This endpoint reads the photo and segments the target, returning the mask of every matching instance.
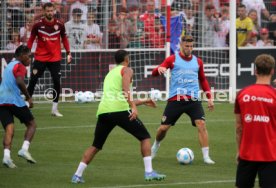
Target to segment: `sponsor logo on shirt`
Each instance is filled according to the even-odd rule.
[[[253,115],[253,116],[250,114],[246,114],[244,117],[244,121],[247,123],[249,123],[253,121],[254,122],[261,122],[266,123],[270,122],[270,120],[269,116],[261,115]]]
[[[256,96],[252,95],[254,96],[251,96],[247,94],[245,95],[244,95],[242,99],[244,103],[245,102],[247,102],[254,101],[252,102],[256,101],[261,102],[271,103],[271,104],[273,103],[273,99],[272,98],[268,98]]]

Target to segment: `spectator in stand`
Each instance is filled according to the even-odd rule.
[[[27,41],[28,41],[31,35],[31,30],[33,26],[34,22],[34,18],[32,14],[27,14],[26,17],[26,22],[24,26],[20,28],[20,42],[25,45],[27,45]],[[32,50],[35,50],[37,45],[37,42],[35,41],[32,47]]]
[[[111,19],[109,22],[108,31],[108,48],[111,49],[119,49],[120,47],[120,40],[119,31],[118,33],[117,28],[115,20]]]
[[[85,28],[87,28],[86,24],[84,24],[81,22],[82,10],[78,8],[75,8],[72,13],[73,15],[73,20],[71,20],[65,23],[65,27],[67,35],[69,40],[71,50],[72,49],[84,49],[84,41],[86,40],[87,32],[86,34],[87,29]]]
[[[147,3],[147,9],[145,13],[140,16],[140,19],[144,22],[145,34],[145,47],[147,47],[152,48],[155,44],[154,45],[155,38],[154,40],[155,30],[155,6],[154,1],[150,0],[148,0]]]
[[[193,14],[193,9],[191,5],[188,5],[184,6],[184,8],[182,12],[179,13],[182,14],[186,24],[185,33],[189,35],[191,35],[193,31],[195,22],[195,18]]]
[[[129,42],[130,34],[130,30],[132,26],[130,22],[127,18],[127,12],[126,8],[122,7],[121,7],[119,11],[118,16],[116,14],[116,10],[115,1],[113,1],[113,19],[115,20],[117,29],[117,33],[120,38],[120,48],[123,49],[127,47]]]
[[[272,39],[274,42],[274,46],[276,46],[276,14],[273,14],[272,16],[271,14],[270,21],[268,24],[268,30],[270,31],[269,35],[271,40]]]
[[[236,20],[237,39],[237,47],[246,46],[249,41],[250,41],[252,29],[253,29],[253,24],[252,20],[248,17],[247,18],[246,9],[245,5],[241,4],[238,7],[238,16],[239,16]]]
[[[101,48],[102,38],[102,32],[100,30],[99,25],[94,22],[95,18],[95,16],[93,12],[88,12],[87,21],[87,27],[86,29],[87,37],[84,44],[86,49],[99,49]]]
[[[132,27],[130,29],[130,40],[128,46],[128,48],[143,48],[144,46],[144,37],[145,39],[144,32],[144,23],[140,20],[139,15],[139,8],[135,6],[131,8],[130,8],[129,12],[129,16],[128,18]]]
[[[7,4],[8,18],[10,14],[11,26],[13,30],[18,29],[23,26],[24,14],[23,9],[24,11],[24,1],[22,0],[6,0]],[[0,7],[3,8],[3,5]],[[4,2],[3,0],[2,2]]]
[[[164,48],[165,44],[165,32],[161,23],[160,18],[156,17],[155,20],[155,26],[154,24],[155,28],[153,35],[152,33],[153,39],[155,41],[150,42],[153,44],[153,48]]]
[[[88,6],[88,4],[87,6],[88,0],[67,0],[67,3],[70,4],[70,11],[69,16],[70,18],[68,19],[72,20],[73,18],[73,10],[77,8],[80,9],[81,9],[82,13],[81,20],[84,24],[87,20]]]
[[[257,11],[258,21],[258,25],[261,27],[262,26],[261,21],[262,20],[261,17],[261,13],[266,17],[264,18],[269,19],[269,15],[270,15],[267,9],[266,8],[263,0],[242,0],[242,5],[243,3],[246,7],[247,12],[248,11],[252,9],[255,9]]]
[[[8,43],[6,47],[6,50],[10,50],[15,51],[17,48],[18,47],[20,46],[20,42],[19,33],[15,31],[14,31],[11,36],[11,39]]]
[[[215,38],[217,34],[216,33],[221,30],[220,29],[219,21],[219,17],[216,13],[215,15],[215,8],[213,4],[209,3],[205,6],[205,15],[202,22],[203,23],[202,27],[203,27],[202,42],[202,46],[205,47],[214,47],[215,45]]]
[[[258,34],[254,32],[250,32],[252,33],[249,35],[251,35],[250,39],[246,45],[246,47],[257,47]]]
[[[215,43],[215,47],[227,47],[229,44],[229,36],[230,26],[229,13],[229,9],[226,7],[222,7],[221,10],[221,17],[219,19],[220,30],[216,32]]]
[[[252,32],[254,32],[259,33],[260,27],[260,25],[258,25],[258,20],[257,11],[255,9],[251,9],[248,14],[248,16],[252,21],[253,25]]]
[[[273,41],[269,39],[269,32],[267,28],[262,28],[260,31],[260,40],[257,41],[257,45],[258,47],[273,46]]]

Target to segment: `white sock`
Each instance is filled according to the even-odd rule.
[[[160,141],[155,140],[153,145],[155,146],[157,146],[155,145],[160,146]]]
[[[88,165],[82,162],[80,162],[77,170],[75,173],[75,175],[79,176],[80,177],[81,177],[83,173],[87,166]]]
[[[30,142],[26,140],[23,142],[22,149],[23,149],[27,151],[29,149],[30,143]]]
[[[209,158],[209,147],[202,147],[202,152],[204,160],[205,158]]]
[[[8,149],[4,149],[4,158],[10,158],[10,150]]]
[[[152,172],[153,171],[152,166],[152,160],[151,156],[148,156],[143,158],[145,168],[145,172]]]
[[[57,102],[53,102],[52,109],[53,112],[57,111],[58,105],[58,103]]]

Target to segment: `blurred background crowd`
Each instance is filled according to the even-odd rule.
[[[42,4],[48,2],[52,2],[56,8],[55,17],[64,22],[67,34],[70,44],[72,50],[87,49],[107,49],[130,48],[164,48],[166,38],[164,20],[166,17],[166,0],[7,0],[1,2],[0,9],[1,21],[0,19],[1,31],[0,37],[1,41],[1,50],[13,50],[21,44],[26,44],[30,36],[32,25],[43,17]],[[179,18],[181,26],[181,35],[192,34],[196,40],[196,47],[228,47],[229,43],[229,32],[230,28],[229,11],[229,0],[174,0],[171,6],[171,18]],[[236,20],[237,34],[237,43],[238,47],[248,46],[251,47],[276,46],[276,0],[237,0],[237,16]]]

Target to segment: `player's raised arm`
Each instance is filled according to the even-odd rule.
[[[164,60],[159,66],[154,69],[153,68],[152,75],[153,76],[158,76],[165,73],[169,67],[171,69],[173,68],[173,64],[175,60],[175,56],[173,55],[169,57]]]
[[[138,99],[134,100],[134,103],[137,105],[135,106],[144,105],[151,107],[156,108],[157,104],[156,106],[156,102],[149,98],[145,98],[147,99]]]

